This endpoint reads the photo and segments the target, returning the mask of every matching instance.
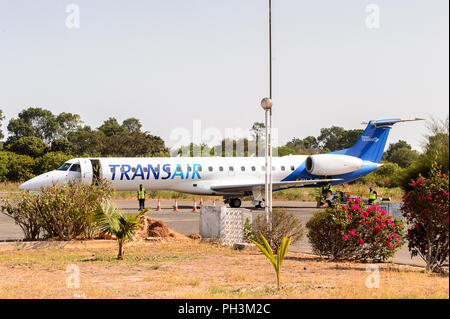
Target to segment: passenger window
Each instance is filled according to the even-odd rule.
[[[265,171],[265,166],[262,166],[261,169],[263,171]]]
[[[197,170],[200,172],[202,172],[202,166],[198,166]]]
[[[136,172],[136,168],[134,167],[132,167],[132,171],[133,173]]]
[[[70,169],[70,171],[79,172],[81,172],[81,169],[79,164],[74,164]]]
[[[111,173],[114,173],[115,171],[115,167],[111,167],[110,169]]]
[[[209,172],[213,172],[213,167],[209,166],[211,167],[208,167]]]
[[[229,171],[234,171],[234,167],[233,166],[229,166]]]
[[[177,172],[181,172],[181,166],[177,166],[176,170]]]
[[[148,168],[146,167],[144,167],[143,170],[144,172],[148,172]]]
[[[294,171],[295,169],[295,167],[293,166],[291,166],[291,171]]]
[[[285,166],[281,166],[281,171],[285,171]]]
[[[223,167],[221,165],[219,168],[220,173],[221,172],[223,172]]]
[[[256,167],[254,166],[251,167],[252,171],[256,171]]]
[[[125,171],[124,167],[121,167],[120,170],[121,173],[124,173]]]
[[[188,172],[191,172],[192,170],[191,166],[188,166],[187,169]]]
[[[245,171],[245,167],[243,165],[241,168],[241,171]]]
[[[272,166],[272,171],[276,171],[276,167],[274,166]]]

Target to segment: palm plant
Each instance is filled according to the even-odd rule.
[[[252,241],[261,251],[269,260],[273,266],[275,270],[277,278],[277,287],[280,291],[280,275],[282,262],[290,244],[292,237],[287,238],[285,237],[283,238],[281,246],[277,249],[277,257],[275,258],[273,251],[265,237],[260,233],[261,238],[263,243],[263,246],[257,242],[253,240]]]
[[[119,250],[117,259],[122,260],[123,258],[123,246],[126,240],[132,241],[134,233],[139,224],[141,217],[145,214],[146,210],[143,210],[136,214],[130,214],[126,215],[110,203],[100,205],[94,212],[93,220],[98,230],[106,235],[116,236],[119,246]]]

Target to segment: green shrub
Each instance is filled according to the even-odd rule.
[[[46,172],[51,171],[57,168],[63,163],[72,158],[73,158],[73,156],[65,154],[61,152],[49,152],[35,160],[35,166],[34,171],[36,175],[42,174]]]
[[[253,234],[247,234],[248,238],[252,239],[258,242],[259,244],[264,245],[264,243],[258,234],[262,234],[267,240],[274,251],[278,251],[282,244],[285,237],[292,237],[292,243],[293,243],[301,239],[304,235],[304,229],[300,221],[293,214],[281,209],[280,210],[274,209],[271,215],[270,221],[268,224],[264,214],[257,216],[252,225],[252,230]]]
[[[434,167],[431,173],[431,177],[426,179],[420,178],[410,183],[411,190],[404,195],[403,214],[411,226],[408,231],[408,247],[412,256],[420,256],[426,263],[427,270],[435,271],[439,271],[444,263],[448,261],[449,253],[449,179],[448,175],[442,173]]]
[[[8,152],[9,155],[8,160],[8,173],[7,177],[9,181],[25,181],[34,177],[35,175],[34,173],[35,161],[33,158],[27,155],[18,155],[14,153]]]
[[[40,239],[42,227],[40,220],[43,202],[38,195],[28,192],[21,192],[20,196],[21,200],[15,199],[3,199],[0,207],[4,214],[14,219],[15,223],[23,230],[25,240],[36,240]]]
[[[98,186],[91,185],[87,185],[77,182],[71,182],[67,185],[59,186],[53,186],[42,188],[40,193],[36,194],[26,192],[22,192],[19,199],[3,199],[1,208],[23,229],[25,238],[31,240],[35,240],[41,237],[46,238],[51,238],[59,240],[71,240],[77,238],[91,238],[95,232],[95,228],[92,223],[93,213],[99,204],[111,198],[112,192],[111,188],[108,183],[104,181],[100,181]]]
[[[8,171],[9,173],[8,166],[9,157],[7,152],[1,152],[0,150],[0,182],[1,182],[7,181]]]
[[[379,187],[387,187],[391,188],[400,186],[401,182],[401,175],[403,170],[397,163],[384,162],[382,166],[375,171],[357,180],[358,183],[369,184],[373,184]]]
[[[380,209],[378,205],[366,206],[360,199],[355,199],[350,201],[348,205],[343,205],[339,207],[326,209],[325,211],[316,212],[313,217],[309,220],[306,226],[309,230],[308,237],[315,253],[327,256],[333,259],[385,261],[387,258],[392,257],[399,248],[403,245],[404,229],[403,223],[399,220],[387,215],[386,211]]]

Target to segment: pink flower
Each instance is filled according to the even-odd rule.
[[[344,235],[343,237],[342,235],[342,240],[347,240],[348,239],[348,235]]]
[[[358,235],[357,234],[356,229],[351,229],[353,230],[349,231],[349,235],[350,234],[354,236]]]

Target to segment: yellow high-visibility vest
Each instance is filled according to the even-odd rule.
[[[374,192],[373,190],[369,192],[369,199],[374,199],[372,200],[376,199],[376,195],[375,190]]]
[[[321,197],[321,189],[319,188],[315,188],[315,196],[317,197]]]
[[[138,199],[145,199],[145,189],[139,189],[138,192]]]

